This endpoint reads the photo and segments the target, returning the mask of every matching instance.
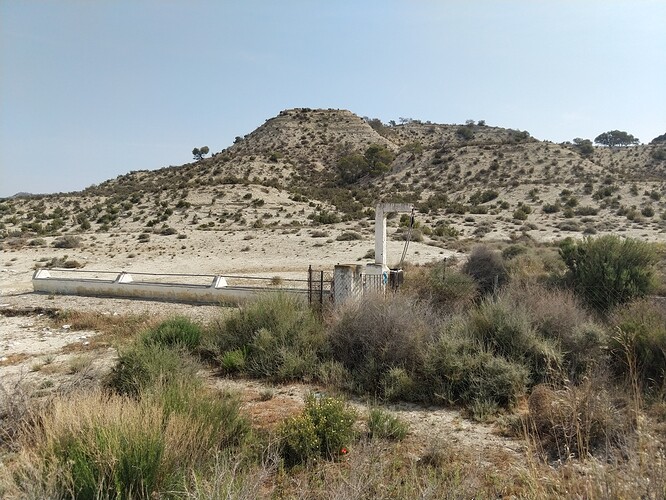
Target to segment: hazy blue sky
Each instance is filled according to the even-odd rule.
[[[0,0],[0,197],[20,191],[45,192],[77,190],[130,171],[190,162],[192,147],[208,145],[213,153],[229,146],[235,136],[247,134],[283,109],[292,107],[341,108],[386,121],[403,116],[441,123],[461,123],[468,119],[529,131],[533,136],[558,142],[578,137],[590,138],[612,129],[626,130],[645,142],[666,132],[666,1],[662,0],[486,0],[420,0],[140,1],[132,0],[60,1]]]

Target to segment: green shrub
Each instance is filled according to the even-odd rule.
[[[522,363],[511,361],[497,356],[485,349],[480,342],[465,333],[465,321],[460,318],[454,318],[447,327],[442,330],[438,337],[427,344],[420,382],[432,401],[443,401],[450,404],[458,404],[471,405],[475,403],[492,404],[498,407],[512,407],[524,392],[529,380],[529,370]]]
[[[78,248],[81,244],[81,240],[80,236],[70,235],[60,237],[56,238],[53,242],[53,246],[56,248]]]
[[[303,414],[298,416],[291,417],[287,419],[281,424],[279,432],[280,438],[280,454],[286,466],[290,467],[309,462],[319,457],[319,447],[320,445],[314,423],[308,415]]]
[[[219,363],[221,368],[226,372],[242,372],[245,366],[245,352],[241,349],[234,349],[236,350],[227,351],[222,354],[219,359]]]
[[[460,137],[462,140],[466,141],[471,140],[474,136],[474,131],[472,127],[463,126],[459,127],[458,127],[456,131],[456,135]]]
[[[421,296],[427,296],[433,304],[442,309],[452,311],[459,310],[471,304],[478,295],[478,286],[476,280],[468,274],[459,271],[452,267],[448,267],[446,262],[441,262],[433,267],[428,276],[427,282],[422,287]]]
[[[336,237],[337,242],[338,241],[348,241],[361,240],[362,236],[357,232],[353,231],[345,231]]]
[[[503,249],[501,253],[502,257],[506,260],[510,260],[520,255],[527,253],[527,249],[524,245],[516,244],[511,244]]]
[[[561,206],[559,202],[557,202],[553,204],[543,204],[542,209],[543,213],[550,214],[558,212],[561,210]]]
[[[653,244],[633,239],[623,239],[611,234],[597,238],[587,238],[580,243],[567,239],[560,245],[560,254],[569,270],[569,277],[576,291],[586,304],[600,312],[608,312],[613,306],[626,303],[636,298],[643,297],[653,289],[655,283],[653,267],[657,259]]]
[[[508,282],[509,276],[500,252],[493,250],[485,245],[477,245],[472,248],[468,259],[462,270],[476,281],[479,291],[484,295],[496,292]]]
[[[603,327],[593,322],[573,293],[569,291],[549,288],[538,284],[512,284],[507,288],[504,299],[510,302],[513,307],[525,311],[534,330],[541,337],[555,342],[562,354],[562,360],[565,378],[578,382],[603,360],[608,337]]]
[[[217,326],[211,334],[219,355],[218,359],[230,359],[226,353],[241,350],[244,354],[244,362],[243,371],[252,377],[267,377],[277,380],[309,379],[316,376],[318,364],[325,349],[325,338],[322,324],[306,303],[291,295],[275,293],[261,298],[249,304]]]
[[[285,420],[279,429],[281,455],[288,466],[306,463],[317,458],[334,459],[346,453],[349,445],[353,442],[355,435],[353,427],[356,417],[354,410],[341,400],[328,397],[317,397],[310,395],[306,401],[302,414]]]
[[[578,207],[575,211],[576,216],[590,216],[597,215],[599,211],[597,208],[588,206],[580,206],[582,207]]]
[[[195,378],[197,367],[191,358],[175,349],[156,344],[149,344],[139,343],[119,353],[119,360],[108,377],[107,385],[117,393],[137,397],[144,391],[160,384],[166,384]]]
[[[513,219],[522,221],[527,220],[528,216],[528,214],[524,209],[524,207],[523,207],[516,209],[513,213]]]
[[[469,197],[469,203],[472,205],[477,205],[489,202],[497,198],[499,194],[496,190],[488,190],[484,191],[477,191]]]
[[[369,413],[367,421],[368,431],[371,438],[394,440],[403,440],[407,435],[409,431],[409,427],[408,423],[384,410],[377,408],[372,408]]]
[[[439,321],[435,314],[422,304],[403,296],[391,295],[386,297],[378,296],[365,296],[362,300],[345,304],[338,310],[329,329],[329,341],[331,354],[335,360],[343,364],[352,376],[358,391],[373,393],[380,397],[386,396],[383,391],[388,387],[394,387],[386,375],[394,368],[401,368],[410,377],[422,363],[422,346],[435,332]],[[411,399],[419,398],[418,394],[404,394]]]
[[[385,399],[390,401],[407,400],[413,399],[417,386],[412,376],[403,368],[394,366],[382,373],[381,380],[381,393]]]
[[[438,223],[434,229],[433,234],[437,236],[442,237],[446,236],[452,238],[456,238],[461,234],[456,228],[445,223]]]
[[[528,312],[523,306],[512,304],[510,300],[502,297],[495,299],[486,299],[476,308],[469,312],[464,325],[467,333],[482,343],[487,351],[497,356],[526,365],[530,370],[531,381],[536,383],[542,381],[550,374],[561,366],[561,353],[552,341],[542,338],[534,329]]]
[[[616,329],[616,334],[611,338],[610,349],[612,363],[616,372],[628,378],[635,377],[645,391],[666,393],[666,312],[664,308],[645,299],[627,305],[616,311],[611,321]]]
[[[202,330],[199,326],[186,317],[179,316],[165,321],[147,332],[143,335],[142,339],[145,344],[153,344],[171,347],[181,347],[191,351],[195,350],[201,343]]]

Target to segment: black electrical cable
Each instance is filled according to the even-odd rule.
[[[410,218],[410,222],[407,236],[401,259],[398,266],[401,270],[405,259],[412,236],[412,232],[415,220],[414,209],[412,209]]]

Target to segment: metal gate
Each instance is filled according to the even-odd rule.
[[[332,299],[332,283],[333,281],[331,272],[313,269],[311,264],[308,269],[308,303],[318,308],[321,308],[325,302],[325,297],[328,301]]]

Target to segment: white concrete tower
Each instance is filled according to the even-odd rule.
[[[375,263],[367,265],[366,272],[369,274],[381,274],[388,271],[387,260],[386,221],[386,214],[393,212],[402,213],[411,213],[413,209],[413,205],[404,203],[381,203],[376,206],[375,223]]]

